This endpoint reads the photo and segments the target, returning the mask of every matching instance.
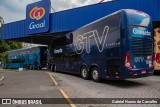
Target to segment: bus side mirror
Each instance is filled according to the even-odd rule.
[[[70,41],[72,44],[73,40],[73,34],[71,32],[70,37]]]

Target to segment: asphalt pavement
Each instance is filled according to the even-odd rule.
[[[0,98],[64,98],[60,92],[58,87],[55,86],[54,83],[50,77],[48,73],[49,72],[41,71],[37,71],[27,70],[29,71],[12,72],[8,72],[0,73],[5,76],[4,80],[0,81]],[[44,107],[44,105],[0,105],[0,107],[35,107]],[[53,105],[45,105],[45,107],[69,107],[69,105],[67,104],[57,104]]]
[[[80,77],[81,76],[63,73],[53,73],[55,72],[52,73],[56,79],[59,83],[62,89],[66,89],[65,90],[69,96],[70,95],[73,98],[114,98],[112,99],[121,98],[160,98],[160,75],[154,75],[149,77],[133,79],[121,80],[102,80],[102,82],[98,83],[94,82],[91,80],[85,80]],[[77,104],[77,106],[84,107],[160,107],[160,105],[152,104],[109,104],[89,104],[91,105],[85,104],[87,105],[81,104]]]
[[[0,74],[4,75],[5,79],[0,82],[0,97],[3,98],[55,98],[66,99],[68,103],[69,104],[36,105],[14,105],[14,107],[40,107],[38,106],[47,107],[81,107],[159,107],[160,105],[154,104],[103,104],[105,103],[99,104],[76,104],[75,99],[82,98],[82,99],[87,101],[87,99],[91,98],[95,98],[95,100],[98,100],[104,98],[114,98],[112,99],[121,98],[160,98],[160,75],[156,75],[144,78],[133,79],[121,80],[102,80],[102,82],[98,83],[94,82],[91,80],[85,80],[83,79],[79,76],[65,73],[57,72],[52,72],[45,70],[29,70],[27,71],[14,72],[10,72],[0,73]],[[0,105],[0,107],[6,107],[6,105]],[[13,107],[13,105],[8,106]]]

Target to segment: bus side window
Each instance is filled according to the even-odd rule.
[[[75,57],[75,61],[77,62],[81,60],[81,58],[80,54],[77,54],[76,52]]]

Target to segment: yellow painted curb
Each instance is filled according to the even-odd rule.
[[[4,78],[3,74],[2,76],[1,74],[2,78],[1,76],[0,80],[1,82]]]
[[[69,98],[65,92],[61,89],[59,90],[63,96],[67,101],[70,105],[70,107],[76,107],[75,103],[74,105],[73,103]]]
[[[67,101],[70,105],[70,107],[76,107],[75,103],[74,105],[73,103],[69,98],[65,92],[61,89],[59,90],[63,96]],[[57,86],[59,85],[55,78],[50,74],[52,73],[48,73],[48,74],[52,80],[56,87]]]
[[[48,73],[53,82],[54,82],[55,86],[58,86],[59,85],[55,78],[49,73]]]

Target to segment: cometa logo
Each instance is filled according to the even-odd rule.
[[[33,8],[31,9],[33,10],[31,10],[29,15],[31,19],[34,19],[39,20],[43,18],[46,12],[44,8],[43,7],[39,7],[37,6]]]
[[[147,31],[141,30],[134,28],[133,31],[134,34],[144,35],[151,36],[151,32]]]

